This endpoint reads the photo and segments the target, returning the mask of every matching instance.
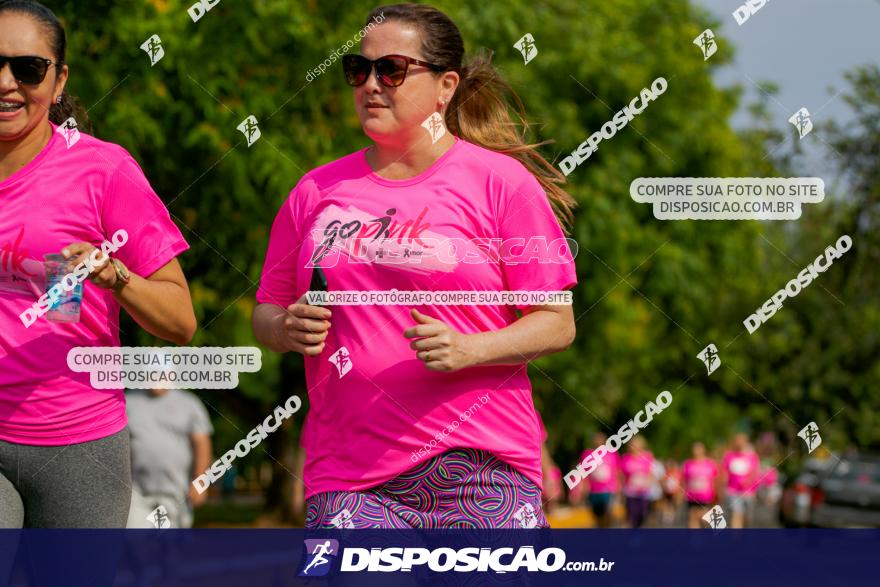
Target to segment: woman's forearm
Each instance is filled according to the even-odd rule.
[[[575,328],[572,314],[570,308],[563,312],[536,309],[506,327],[499,330],[471,334],[467,335],[468,351],[473,358],[471,366],[488,365],[523,364],[542,356],[565,350],[573,342],[575,335]]]
[[[114,291],[113,296],[141,327],[155,336],[179,344],[184,345],[191,341],[197,326],[187,288],[171,281],[151,280],[132,274],[131,281],[119,291]]]
[[[288,350],[280,343],[278,333],[277,323],[283,320],[287,312],[282,307],[272,304],[264,303],[258,305],[254,310],[252,318],[252,327],[257,342],[275,352],[287,352]]]

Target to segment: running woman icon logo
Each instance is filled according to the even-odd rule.
[[[431,116],[426,119],[421,125],[428,131],[432,139],[432,144],[436,143],[441,138],[446,134],[446,129],[442,117],[438,112],[434,112]]]
[[[818,432],[818,427],[815,422],[811,422],[801,430],[798,434],[804,441],[806,443],[809,453],[812,453],[815,449],[821,445],[822,441],[821,437]]]
[[[146,519],[154,525],[158,529],[165,529],[171,527],[170,520],[167,514],[167,510],[164,505],[160,505],[149,514]]]
[[[525,65],[527,65],[538,53],[534,38],[530,33],[527,33],[517,41],[513,46],[514,48],[518,49],[523,56]]]
[[[305,539],[304,544],[306,555],[303,568],[299,574],[300,577],[314,577],[325,576],[329,573],[333,559],[339,554],[339,545],[337,540],[333,539]]]
[[[538,522],[537,516],[534,508],[532,504],[526,503],[514,514],[514,518],[519,522],[519,528],[534,528],[537,526]]]
[[[705,365],[707,367],[708,375],[711,375],[721,363],[717,349],[714,344],[710,344],[702,350],[697,356]]]
[[[713,529],[723,529],[727,527],[726,519],[724,518],[723,511],[720,505],[716,505],[701,518]]]
[[[352,369],[352,363],[350,359],[350,353],[346,347],[342,346],[327,360],[336,366],[340,379]]]
[[[697,45],[701,50],[704,57],[704,61],[707,60],[717,52],[717,45],[713,31],[710,29],[706,29],[697,37],[693,40],[693,44]]]
[[[165,54],[161,39],[158,35],[155,34],[150,37],[139,47],[146,52],[150,58],[151,62],[151,67],[163,58]]]
[[[236,128],[243,133],[247,140],[247,146],[249,147],[261,137],[261,133],[258,127],[258,120],[252,115],[250,115],[243,121]]]
[[[813,125],[810,118],[810,114],[807,108],[803,107],[787,120],[792,124],[793,124],[798,131],[800,139],[803,139],[806,135],[810,133],[813,128]]]
[[[351,519],[353,514],[346,508],[344,508],[335,516],[329,521],[335,528],[352,529],[355,527]]]
[[[56,132],[62,136],[67,144],[67,148],[69,149],[79,141],[80,137],[80,133],[78,129],[76,120],[72,117],[70,117],[57,127]]]

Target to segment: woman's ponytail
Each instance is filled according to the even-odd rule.
[[[60,125],[70,118],[74,118],[77,124],[77,128],[84,132],[91,132],[91,126],[85,110],[77,98],[69,94],[64,90],[61,95],[61,99],[60,103],[53,103],[49,111],[49,120],[56,125]]]
[[[567,233],[573,221],[573,210],[578,204],[560,185],[565,183],[565,176],[540,154],[537,148],[547,143],[529,144],[523,139],[528,126],[522,102],[510,86],[497,72],[491,62],[491,54],[484,52],[476,55],[461,69],[461,81],[446,112],[446,124],[452,133],[468,141],[494,151],[504,153],[517,159],[533,174],[545,190],[558,220]]]

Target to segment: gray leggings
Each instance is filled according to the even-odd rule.
[[[114,435],[90,442],[61,446],[41,446],[14,444],[0,440],[0,528],[40,527],[45,528],[124,528],[128,517],[131,495],[131,478],[129,432],[127,427]]]

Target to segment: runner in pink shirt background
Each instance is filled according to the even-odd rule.
[[[123,389],[93,389],[87,373],[72,373],[67,366],[67,352],[77,346],[119,346],[119,308],[124,308],[140,326],[157,337],[186,345],[193,335],[196,323],[185,278],[175,257],[189,247],[133,158],[122,148],[80,132],[78,140],[55,131],[76,111],[64,88],[70,71],[65,63],[65,31],[53,13],[37,3],[15,3],[0,7],[0,55],[27,58],[0,62],[0,101],[10,105],[0,110],[0,248],[4,253],[0,262],[0,528],[35,527],[125,527],[131,495],[130,455]],[[75,266],[119,230],[127,231],[128,241],[114,254],[115,265],[103,259],[83,284],[79,321],[55,323],[42,315],[27,327],[19,316],[46,291],[44,255],[61,253]]]
[[[542,443],[542,474],[543,482],[542,501],[546,515],[554,513],[564,496],[562,473],[560,468],[555,462],[546,446],[546,443]]]
[[[722,464],[723,481],[728,510],[731,516],[731,528],[743,528],[752,521],[754,511],[755,497],[759,484],[760,461],[757,454],[750,445],[747,434],[737,433],[733,439],[731,449],[725,454]]]
[[[661,524],[665,526],[670,526],[675,523],[678,511],[683,500],[682,487],[682,472],[678,463],[673,459],[665,459],[663,462],[663,474],[661,483],[662,487],[662,497],[657,504],[658,508],[658,517]]]
[[[660,481],[655,477],[654,458],[651,452],[647,449],[647,445],[643,437],[637,436],[629,441],[627,453],[622,457],[620,465],[624,479],[623,488],[629,524],[631,528],[638,528],[642,526],[650,510],[652,486]]]
[[[607,528],[611,526],[611,515],[615,497],[620,490],[620,458],[617,452],[606,452],[601,462],[582,483],[589,492],[587,500],[596,519],[598,527]],[[604,445],[608,437],[600,431],[593,435],[593,446],[598,447]],[[594,449],[588,449],[580,456],[580,463],[589,455],[593,453]]]
[[[548,433],[544,424],[543,419],[538,413],[539,419],[541,442],[541,461],[543,485],[541,498],[544,505],[545,514],[549,516],[556,510],[564,498],[562,473],[560,468],[553,458],[547,444]]]
[[[303,353],[311,406],[304,426],[306,522],[308,528],[333,527],[341,514],[353,527],[546,527],[542,509],[541,431],[525,366],[529,360],[566,349],[574,337],[574,318],[570,305],[424,305],[420,304],[311,306],[304,303],[315,265],[322,267],[330,291],[560,291],[576,285],[574,263],[561,227],[575,201],[556,184],[563,176],[538,153],[509,130],[507,109],[498,107],[500,78],[486,58],[462,64],[464,48],[458,28],[445,14],[425,4],[381,7],[382,23],[368,30],[359,54],[343,57],[344,78],[353,88],[354,106],[371,146],[313,170],[302,177],[280,209],[272,229],[253,319],[256,339],[273,351]],[[550,256],[531,247],[500,247],[499,242],[558,243]],[[449,238],[460,244],[456,250],[440,245]]]
[[[780,481],[780,475],[777,465],[781,461],[775,435],[771,432],[765,432],[758,437],[756,444],[756,451],[760,459],[760,480],[758,493],[756,497],[768,507],[776,507],[782,494],[782,489]]]
[[[715,461],[707,456],[705,446],[700,442],[695,442],[692,447],[692,458],[685,461],[682,467],[682,488],[686,497],[688,509],[688,528],[701,528],[701,517],[715,504],[718,493],[717,488],[719,476],[719,469]]]

